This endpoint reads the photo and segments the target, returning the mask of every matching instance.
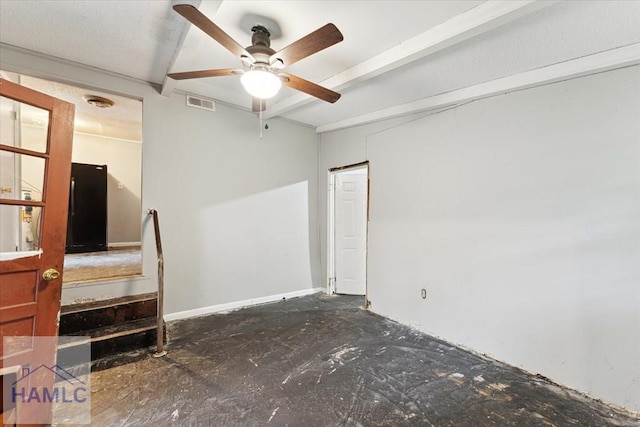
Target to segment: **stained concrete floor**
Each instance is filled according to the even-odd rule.
[[[640,421],[631,415],[557,386],[542,378],[529,375],[517,369],[463,350],[361,309],[363,297],[328,296],[318,294],[224,314],[212,315],[173,323],[168,326],[170,341],[167,356],[157,359],[149,357],[92,374],[92,426],[255,426],[260,425],[291,426],[640,426]]]

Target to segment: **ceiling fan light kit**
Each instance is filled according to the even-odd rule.
[[[274,97],[279,91],[282,85],[280,78],[271,72],[259,69],[256,69],[245,72],[241,77],[241,82],[246,91],[255,98],[266,99]]]
[[[246,91],[253,97],[252,112],[263,112],[266,104],[264,100],[275,96],[283,84],[291,88],[305,93],[327,102],[334,103],[340,98],[341,94],[291,74],[280,72],[283,68],[335,44],[343,40],[343,36],[334,24],[327,24],[277,52],[270,47],[270,31],[262,25],[257,25],[252,28],[252,45],[245,49],[191,4],[173,5],[173,9],[240,59],[244,69],[220,69],[170,73],[168,77],[178,80],[208,77],[215,77],[242,74],[241,82]]]

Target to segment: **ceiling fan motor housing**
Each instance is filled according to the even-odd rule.
[[[271,34],[267,28],[261,25],[257,25],[251,28],[251,30],[253,32],[252,39],[252,45],[262,45],[270,48],[270,38]]]
[[[246,50],[254,57],[255,61],[254,66],[258,66],[256,68],[270,67],[269,58],[276,52],[270,48],[270,34],[267,28],[261,25],[252,26],[252,45],[247,47]]]

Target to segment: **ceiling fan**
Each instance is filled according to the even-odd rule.
[[[309,34],[277,52],[270,47],[270,30],[263,25],[255,25],[252,29],[252,45],[244,48],[191,4],[173,5],[174,10],[219,43],[242,61],[244,67],[240,69],[232,68],[170,73],[168,77],[178,80],[220,76],[241,75],[241,81],[246,90],[253,96],[252,112],[264,111],[266,104],[265,100],[276,95],[282,84],[330,103],[336,102],[342,96],[338,93],[289,73],[282,72],[283,68],[335,44],[343,40],[343,36],[334,24],[328,24]]]

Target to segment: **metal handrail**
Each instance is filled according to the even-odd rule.
[[[168,353],[164,350],[164,343],[163,341],[164,337],[163,304],[164,282],[164,261],[160,233],[158,215],[157,211],[154,209],[149,209],[147,213],[153,217],[158,262],[158,284],[157,307],[157,350],[153,357],[162,357]]]

